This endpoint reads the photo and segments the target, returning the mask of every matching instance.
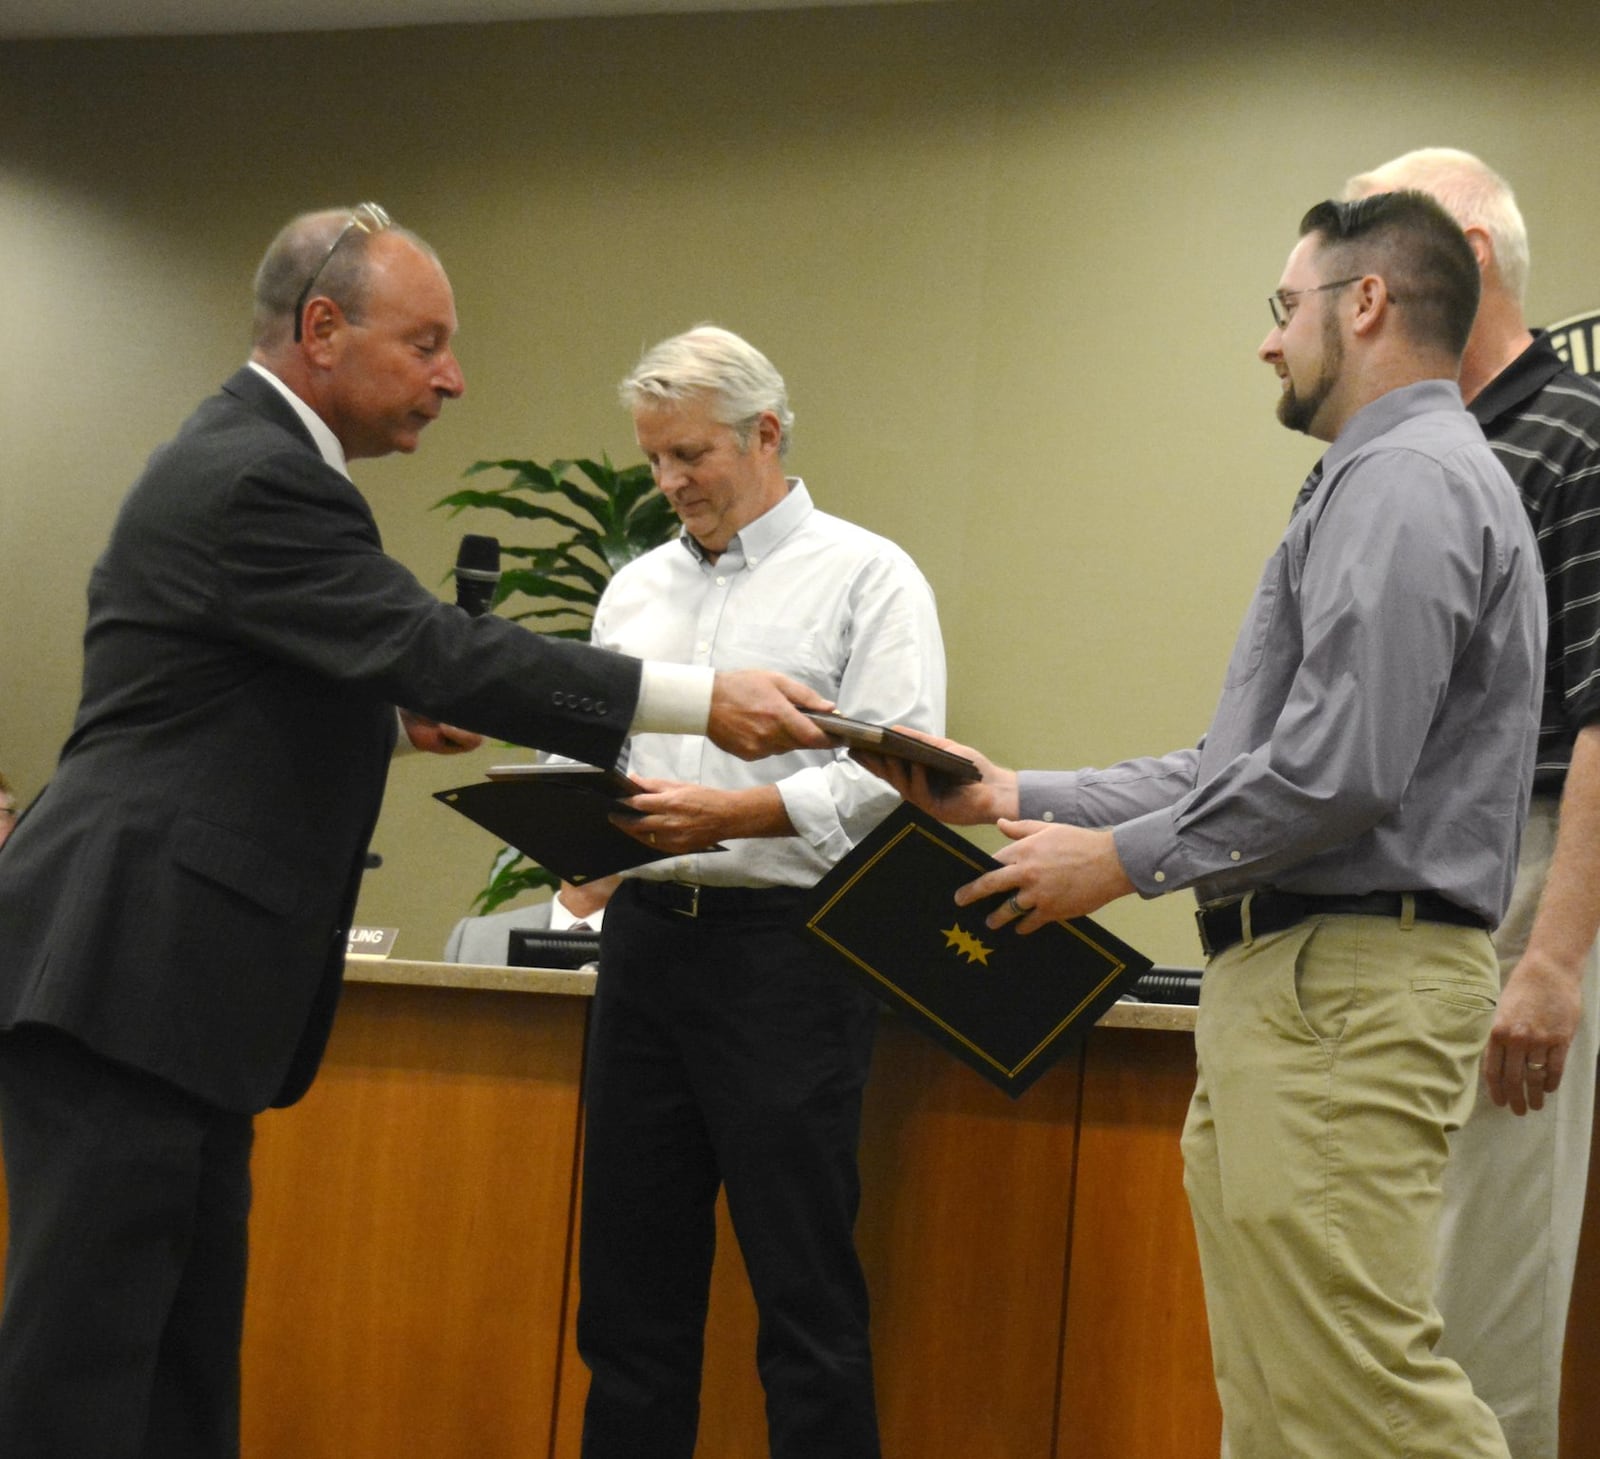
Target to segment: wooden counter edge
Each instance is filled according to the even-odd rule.
[[[382,983],[415,986],[474,989],[586,997],[592,996],[596,974],[592,969],[570,970],[501,967],[354,956],[346,959],[346,981],[356,983]],[[1196,1010],[1191,1006],[1127,1002],[1120,1002],[1107,1011],[1096,1026],[1183,1032],[1193,1031]]]

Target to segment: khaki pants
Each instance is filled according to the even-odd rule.
[[[1491,1024],[1498,981],[1488,935],[1468,928],[1373,917],[1329,916],[1235,946],[1212,959],[1204,981],[1196,1033],[1199,1075],[1183,1138],[1185,1176],[1199,1247],[1217,1381],[1234,1459],[1508,1459],[1498,1424],[1456,1363],[1433,1352],[1441,1328],[1431,1280],[1448,1133],[1464,1120],[1473,1100],[1478,1059]]]

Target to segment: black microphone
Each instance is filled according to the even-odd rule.
[[[489,610],[501,576],[500,545],[495,537],[468,533],[462,537],[454,570],[456,586],[456,605],[470,616],[480,616]]]

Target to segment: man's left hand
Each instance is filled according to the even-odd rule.
[[[719,789],[688,783],[646,778],[637,779],[646,792],[629,797],[624,803],[640,816],[613,816],[613,823],[648,846],[675,855],[704,850],[724,839],[794,834],[776,786],[763,786],[737,790]]]
[[[1030,934],[1049,922],[1089,915],[1110,901],[1136,890],[1120,863],[1112,832],[1054,823],[1000,819],[998,826],[1013,842],[995,854],[1002,866],[957,890],[957,905],[966,905],[1000,893],[1010,893],[1009,899],[988,916],[985,924],[994,931],[1012,925],[1018,933]]]

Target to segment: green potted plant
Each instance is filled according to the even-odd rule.
[[[452,516],[468,509],[500,511],[524,523],[552,525],[560,535],[544,546],[501,541],[503,570],[494,600],[495,610],[516,622],[534,621],[544,633],[587,641],[600,597],[617,568],[675,535],[679,523],[666,500],[656,491],[649,466],[643,463],[618,469],[604,455],[599,462],[590,459],[554,460],[547,465],[521,459],[479,460],[463,472],[468,479],[493,470],[510,474],[496,485],[465,487],[442,498],[434,507],[449,509]],[[525,891],[557,885],[557,877],[512,847],[502,847],[492,862],[489,880],[473,899],[473,909],[485,914]]]

